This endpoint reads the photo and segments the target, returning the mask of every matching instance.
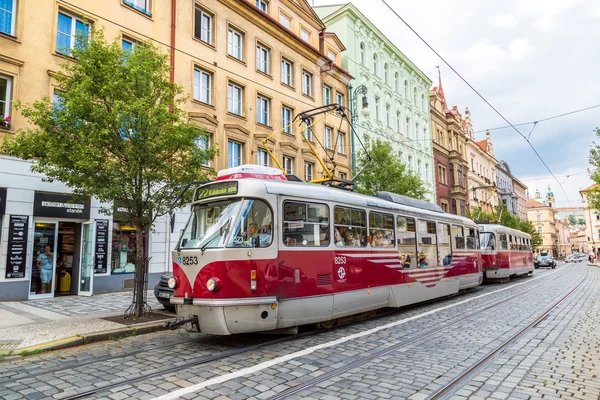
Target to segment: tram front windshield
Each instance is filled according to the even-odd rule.
[[[214,248],[223,247],[230,230],[241,206],[242,199],[223,201],[200,205],[195,207],[182,236],[179,244],[179,248],[189,249],[196,248]]]
[[[495,235],[492,233],[485,232],[481,232],[480,235],[480,246],[481,250],[495,250],[496,246]]]

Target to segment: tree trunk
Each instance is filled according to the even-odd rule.
[[[135,314],[136,318],[142,317],[144,310],[144,292],[146,289],[145,285],[146,269],[146,262],[144,254],[144,227],[140,225],[135,225],[136,231],[136,263],[135,278],[136,290],[135,309]]]

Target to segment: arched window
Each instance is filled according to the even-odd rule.
[[[374,53],[373,56],[373,70],[374,74],[377,74],[378,68],[378,58],[376,53]]]
[[[416,107],[417,101],[417,88],[414,88],[413,93],[413,102],[415,105]]]
[[[384,79],[386,84],[390,83],[389,82],[389,74],[388,65],[386,62],[384,65]]]
[[[399,90],[399,76],[398,72],[395,72],[395,89],[397,93]]]
[[[364,43],[361,42],[360,45],[360,59],[361,65],[365,66],[365,47]]]
[[[408,81],[406,80],[405,79],[404,84],[405,98],[408,99]]]
[[[422,101],[422,107],[424,111],[426,111],[426,107],[425,96],[423,93],[421,97]]]

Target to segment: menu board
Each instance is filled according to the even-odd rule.
[[[95,252],[94,269],[94,273],[107,273],[107,263],[108,241],[108,234],[109,220],[96,220],[96,229]]]
[[[28,229],[28,216],[16,215],[10,215],[7,258],[6,269],[6,279],[17,278],[25,278],[26,262],[27,241]]]

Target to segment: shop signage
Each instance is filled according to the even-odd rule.
[[[238,190],[238,186],[236,180],[231,182],[221,182],[212,184],[202,187],[198,188],[195,193],[194,201],[200,200],[212,197],[221,196],[232,195],[237,194]]]
[[[95,252],[94,269],[94,273],[98,274],[107,272],[107,264],[108,242],[108,234],[109,220],[96,220],[96,231]]]
[[[54,194],[35,192],[34,201],[34,216],[61,218],[90,219],[90,200],[80,201],[82,200],[74,200],[74,197],[70,195]]]
[[[5,188],[0,188],[0,216],[4,215],[5,211],[7,194],[7,189]]]
[[[11,215],[9,221],[8,244],[6,270],[6,279],[19,278],[25,278],[28,225],[29,216]]]

